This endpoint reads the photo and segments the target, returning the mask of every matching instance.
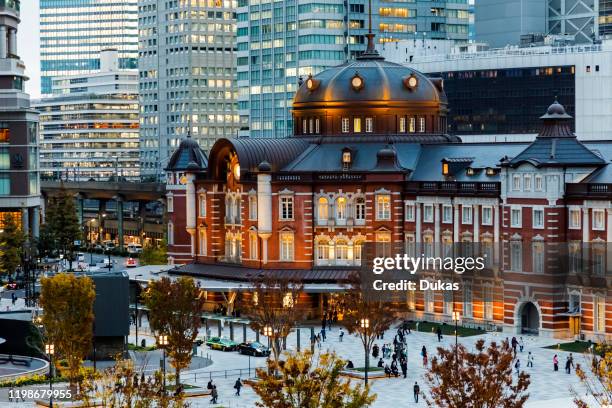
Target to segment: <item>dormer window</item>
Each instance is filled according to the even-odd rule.
[[[467,168],[466,172],[468,176],[473,176],[475,174],[475,170],[472,168]]]
[[[342,155],[342,162],[343,170],[347,170],[351,167],[352,161],[352,152],[348,149],[344,149]]]
[[[321,119],[317,118],[315,120],[315,133],[318,134],[320,133],[320,120]]]
[[[445,162],[443,162],[442,167],[442,173],[444,176],[448,176],[450,172],[449,171],[449,164]]]
[[[487,168],[486,171],[486,175],[489,176],[494,176],[496,173],[495,169],[491,168]]]

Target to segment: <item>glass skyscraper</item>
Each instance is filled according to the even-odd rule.
[[[120,69],[137,69],[138,51],[138,0],[40,0],[40,39],[41,73],[41,91],[44,96],[51,93],[52,78],[55,77],[95,72],[100,69],[100,52],[108,47],[119,50]]]
[[[237,69],[239,94],[238,101],[241,135],[256,137],[284,137],[292,133],[291,102],[300,78],[304,79],[310,74],[314,75],[327,68],[338,65],[365,50],[368,27],[368,0],[345,1],[341,0],[239,0],[237,14]],[[378,43],[418,38],[437,39],[449,39],[461,42],[468,41],[469,13],[468,0],[439,1],[417,0],[372,0],[372,24]]]
[[[238,130],[236,75],[236,0],[139,0],[139,31],[140,150],[141,176],[156,177],[163,175],[163,170],[172,154],[182,139],[189,136],[196,140],[203,149],[208,150],[218,138],[237,136]]]

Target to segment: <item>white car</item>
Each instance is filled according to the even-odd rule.
[[[77,253],[77,261],[80,262],[85,262],[85,254],[83,253]]]

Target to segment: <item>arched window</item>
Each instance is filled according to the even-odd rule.
[[[347,203],[347,199],[344,197],[339,197],[336,201],[336,218],[339,220],[345,220],[346,218]]]
[[[324,197],[321,197],[318,199],[317,218],[320,221],[326,221],[328,218],[329,214],[329,210],[328,199]]]
[[[257,234],[254,230],[249,233],[249,253],[250,259],[254,260],[258,259],[258,239]]]
[[[329,260],[329,247],[330,249],[329,242],[326,240],[322,240],[317,242],[316,246],[317,260],[321,261],[325,261]]]
[[[361,197],[360,197],[355,200],[355,220],[359,222],[365,222],[366,209],[365,204],[365,199]]]
[[[339,261],[343,262],[348,260],[348,246],[347,241],[343,240],[337,240],[335,246],[335,256],[337,261]]]
[[[198,241],[199,247],[199,255],[204,256],[207,254],[207,250],[206,245],[207,247],[206,236],[206,230],[202,227],[199,231],[199,243]]]

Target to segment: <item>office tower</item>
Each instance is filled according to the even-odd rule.
[[[100,70],[99,54],[103,49],[113,48],[119,51],[121,69],[137,69],[138,49],[137,0],[107,0],[103,1],[81,0],[40,0],[40,43],[41,65],[41,91],[44,96],[51,93],[51,82],[53,77],[90,73]]]
[[[241,135],[253,137],[285,137],[293,133],[293,124],[290,111],[294,94],[301,78],[305,80],[309,74],[315,75],[325,69],[337,65],[362,53],[366,45],[365,35],[368,29],[368,1],[360,0],[347,3],[341,0],[317,1],[260,1],[256,3],[239,0],[237,13],[239,113],[240,117]],[[372,27],[380,44],[405,39],[451,39],[461,43],[468,40],[469,8],[467,0],[448,2],[431,1],[397,2],[372,0]]]
[[[600,38],[612,38],[612,0],[599,0],[599,14],[598,18],[599,34]]]
[[[40,112],[40,165],[41,177],[54,180],[63,179],[85,181],[92,179],[100,181],[106,181],[115,177],[136,182],[139,176],[138,70],[119,70],[118,50],[104,50],[100,55],[101,69],[94,73],[55,78],[52,82],[52,97],[46,98],[33,104]]]
[[[475,41],[480,42],[486,42],[492,47],[503,47],[509,44],[519,44],[521,35],[533,33],[545,33],[547,29],[546,21],[547,9],[546,0],[489,0],[475,2]]]
[[[604,1],[596,0],[547,0],[548,10],[547,33],[553,35],[564,35],[573,38],[575,43],[591,43],[599,37],[599,26],[597,9],[600,3],[605,3]]]
[[[158,177],[182,138],[193,137],[204,150],[208,149],[218,138],[236,136],[238,129],[235,50],[236,46],[236,0],[212,0],[170,1],[140,0],[138,4],[139,20],[139,59],[141,126],[140,134],[141,162],[141,175],[148,177]]]
[[[2,96],[0,100],[0,229],[3,228],[5,218],[9,213],[20,223],[23,230],[32,236],[37,237],[39,232],[40,206],[40,189],[38,169],[38,113],[30,107],[30,97],[24,91],[24,82],[28,79],[25,75],[25,66],[18,56],[17,37],[20,9],[20,0],[3,1],[0,10],[0,92]]]

